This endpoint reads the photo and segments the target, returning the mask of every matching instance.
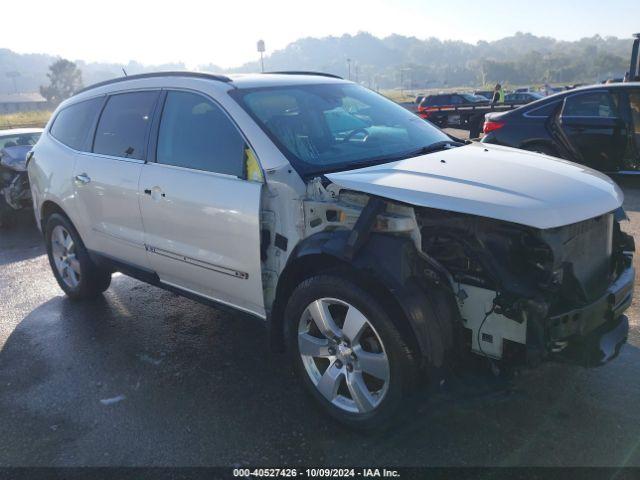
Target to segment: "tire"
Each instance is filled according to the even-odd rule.
[[[45,242],[50,265],[60,287],[70,299],[77,300],[96,298],[109,287],[111,280],[111,273],[99,267],[91,260],[85,247],[77,231],[67,217],[55,212],[47,218],[45,226]]]
[[[416,357],[383,307],[373,295],[342,274],[325,274],[306,279],[293,292],[285,309],[285,335],[295,369],[307,389],[324,411],[343,424],[359,430],[381,429],[390,425],[396,417],[402,405],[408,401],[417,383],[418,364]]]

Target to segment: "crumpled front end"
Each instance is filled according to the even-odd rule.
[[[463,320],[466,343],[473,352],[497,360],[531,364],[558,356],[588,366],[598,365],[615,357],[626,338],[629,325],[623,313],[631,303],[635,273],[632,266],[633,238],[620,230],[619,221],[624,214],[621,210],[562,227],[540,229],[487,218],[418,207],[416,215],[421,234],[423,253],[434,259],[448,272]]]

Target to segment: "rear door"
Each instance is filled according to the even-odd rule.
[[[145,159],[151,121],[160,90],[148,90],[113,94],[107,98],[98,121],[90,152],[79,155],[75,167],[74,177],[79,213],[83,224],[89,226],[85,243],[90,249],[135,266],[146,268],[148,264],[144,246],[144,234],[138,201],[138,182]]]
[[[590,167],[603,171],[616,171],[620,169],[627,142],[628,130],[628,124],[620,115],[619,97],[604,89],[595,91],[582,92],[568,95],[565,99],[557,120],[563,139],[576,156],[578,161]]]
[[[246,180],[245,165],[247,158],[253,155],[244,138],[226,113],[212,99],[191,91],[169,90],[163,94],[162,114],[153,136],[157,139],[153,159],[142,167],[140,183],[140,205],[145,231],[145,243],[150,264],[165,283],[264,317],[260,256],[259,214],[262,182]]]
[[[640,170],[640,88],[632,88],[630,89],[625,89],[625,93],[621,94],[621,98],[631,125],[629,139],[623,167],[626,170]]]

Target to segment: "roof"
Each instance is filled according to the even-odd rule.
[[[18,93],[0,94],[0,104],[9,103],[37,103],[46,102],[46,100],[40,93],[34,92],[32,93]]]
[[[640,88],[640,82],[613,82],[611,83],[603,83],[588,85],[581,86],[574,89],[568,90],[564,90],[558,93],[563,93],[567,91],[578,91],[591,89],[618,88]]]
[[[40,128],[17,128],[13,129],[8,129],[0,130],[0,137],[9,136],[28,134],[35,133],[42,133],[44,129]]]
[[[77,94],[100,87],[123,82],[148,78],[175,77],[188,77],[209,79],[224,82],[230,82],[229,78],[223,75],[219,75],[211,73],[183,71],[169,71],[165,72],[154,72],[123,76],[96,83],[88,86],[75,93]]]
[[[303,72],[299,71],[285,72],[221,75],[203,72],[181,71],[169,71],[167,72],[155,72],[119,77],[91,85],[77,92],[77,94],[105,86],[143,79],[156,79],[164,77],[178,77],[195,78],[216,81],[228,85],[233,88],[253,88],[265,86],[276,86],[325,83],[344,83],[346,81],[336,76],[319,72]]]
[[[291,85],[299,85],[325,83],[345,83],[348,81],[335,76],[330,76],[320,73],[293,72],[289,73],[277,72],[273,73],[235,74],[229,75],[233,86],[239,89]]]

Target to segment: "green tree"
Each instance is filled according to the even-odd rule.
[[[66,99],[70,97],[77,91],[83,87],[82,80],[82,73],[77,67],[75,63],[65,59],[59,59],[50,66],[47,75],[49,82],[49,86],[40,86],[40,93],[53,105],[57,105]]]

